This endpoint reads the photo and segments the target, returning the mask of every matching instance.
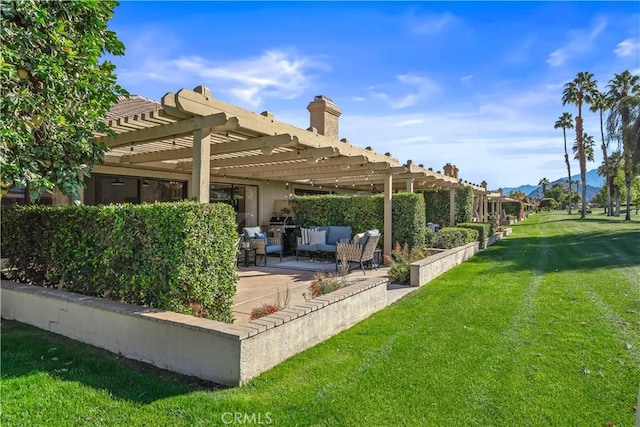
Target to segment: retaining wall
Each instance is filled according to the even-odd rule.
[[[51,289],[5,281],[1,282],[1,302],[2,318],[15,320],[117,353],[129,358],[146,362],[165,369],[227,385],[240,385],[296,354],[350,327],[386,306],[386,278],[372,278],[352,285],[308,302],[250,322],[246,325],[233,325],[176,313],[130,305]]]

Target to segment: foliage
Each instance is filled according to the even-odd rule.
[[[0,3],[2,23],[0,27],[0,42],[3,48],[0,54],[2,127],[1,132],[1,181],[3,187],[29,183],[31,197],[35,198],[42,191],[57,186],[64,194],[75,194],[82,185],[83,176],[88,176],[93,164],[101,162],[107,149],[106,144],[94,142],[93,135],[107,132],[107,126],[101,121],[110,107],[116,102],[118,94],[126,94],[125,90],[116,84],[115,66],[109,61],[100,61],[105,54],[120,55],[124,54],[124,47],[107,25],[118,2],[106,0],[65,2],[13,1]]]
[[[471,223],[461,223],[457,224],[457,227],[462,228],[467,228],[478,231],[478,241],[482,243],[487,239],[493,234],[493,223],[469,222]]]
[[[2,233],[3,243],[3,256],[7,256],[9,267],[16,269],[14,275],[16,279],[43,286],[56,286],[68,291],[139,305],[157,308],[229,322],[233,320],[231,309],[237,278],[235,267],[235,242],[237,237],[234,212],[230,206],[223,204],[200,204],[189,202],[134,205],[84,206],[45,207],[41,206],[19,207],[5,213]]]
[[[303,227],[318,225],[339,225],[350,226],[355,233],[373,229],[384,230],[384,199],[383,195],[322,195],[318,196],[295,196],[289,200],[295,214],[296,223]],[[395,240],[407,242],[411,245],[423,245],[426,226],[424,214],[424,200],[422,194],[402,193],[392,194],[392,235]]]
[[[628,69],[616,75],[609,81],[607,96],[611,109],[607,122],[607,128],[610,139],[617,140],[622,149],[624,161],[625,185],[627,192],[626,203],[627,207],[625,219],[630,221],[631,194],[630,190],[632,177],[638,170],[640,155],[640,76],[632,74]]]
[[[543,198],[540,202],[539,204],[539,208],[548,210],[557,208],[559,204],[554,198]]]
[[[343,263],[343,267],[339,273],[329,273],[317,272],[314,276],[312,281],[306,293],[302,293],[305,301],[327,294],[350,285],[351,284],[347,281],[348,267],[347,263]]]
[[[512,218],[519,218],[524,209],[524,204],[519,201],[510,201],[508,202],[502,202],[502,206],[507,216],[508,214]]]
[[[394,279],[398,284],[407,285],[410,283],[410,264],[416,261],[426,258],[429,254],[429,250],[426,248],[415,246],[410,250],[408,244],[401,245],[397,242],[392,253],[391,266],[388,272],[389,276]]]
[[[449,190],[426,190],[422,192],[425,200],[425,211],[426,221],[439,224],[442,226],[450,225],[449,203],[450,199]]]
[[[274,313],[282,310],[288,307],[290,302],[290,292],[288,286],[287,288],[284,297],[281,297],[279,290],[277,291],[276,296],[274,303],[265,303],[258,307],[253,309],[250,316],[250,320],[254,320]]]
[[[433,230],[429,228],[428,227],[425,231],[425,247],[434,247],[435,240],[436,236],[437,233]]]
[[[456,224],[469,222],[473,220],[474,196],[472,187],[464,187],[456,190],[455,199],[456,204],[455,209],[455,218]]]
[[[582,111],[583,103],[590,103],[597,91],[597,81],[593,79],[593,73],[587,72],[578,72],[576,76],[572,81],[565,84],[563,89],[562,98],[563,106],[568,103],[575,104],[578,110],[575,120],[576,142],[576,147],[577,157],[579,160],[582,189],[582,199],[581,218],[585,218],[586,210],[586,164],[587,158],[585,148]]]
[[[553,128],[562,128],[563,132],[564,146],[564,157],[565,163],[567,167],[567,171],[568,181],[572,180],[571,179],[571,170],[567,147],[566,134],[566,129],[573,129],[573,119],[571,113],[564,112],[555,123]],[[573,187],[569,186],[568,191],[569,195],[568,199],[570,200],[568,213],[571,214],[572,212],[572,205],[571,201],[573,200],[572,193],[572,188]],[[542,197],[547,197],[546,192]]]
[[[478,236],[479,234],[477,230],[466,228],[450,227],[446,227],[439,230],[436,234],[433,248],[450,249],[478,241]]]

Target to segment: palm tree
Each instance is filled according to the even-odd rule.
[[[554,124],[554,129],[563,128],[564,148],[565,155],[564,153],[565,162],[567,167],[568,179],[571,180],[571,173],[569,157],[567,149],[566,134],[566,129],[573,129],[573,119],[571,113],[563,112],[563,113]],[[571,214],[572,212],[572,202],[571,204],[572,197],[571,192],[572,190],[570,185],[569,188],[569,200],[568,213]]]
[[[597,81],[593,79],[593,74],[589,72],[578,72],[574,80],[565,84],[563,91],[562,98],[563,105],[570,103],[575,104],[578,109],[575,126],[576,132],[576,137],[577,151],[580,167],[580,173],[582,184],[582,193],[581,218],[585,218],[586,214],[586,159],[584,150],[583,135],[583,125],[582,110],[583,102],[591,103],[590,102],[596,90]]]
[[[539,184],[542,188],[543,197],[546,197],[546,188],[550,183],[550,181],[545,177],[539,181],[538,186]]]
[[[599,91],[596,91],[591,101],[591,106],[590,110],[593,112],[599,112],[601,137],[601,147],[603,154],[603,164],[604,168],[603,173],[606,181],[608,175],[608,152],[607,154],[608,145],[605,140],[603,115],[605,110],[609,109],[608,99],[605,94]],[[613,202],[612,201],[609,185],[607,188],[607,196],[608,216],[611,216]]]
[[[607,95],[611,105],[612,112],[609,117],[607,126],[613,135],[617,136],[618,141],[622,143],[624,162],[624,166],[625,184],[627,192],[626,201],[626,213],[625,220],[631,221],[631,183],[632,177],[635,167],[633,160],[635,148],[635,143],[632,132],[633,122],[636,119],[632,116],[637,113],[637,102],[635,102],[636,108],[634,108],[634,98],[637,98],[640,93],[640,77],[636,75],[631,74],[628,69],[623,72],[614,76],[607,86],[608,90]]]
[[[608,164],[609,176],[607,181],[607,185],[609,186],[611,194],[612,194],[612,199],[617,201],[617,212],[612,212],[612,215],[619,216],[620,212],[620,189],[616,184],[615,179],[618,175],[618,173],[623,164],[623,157],[621,151],[615,151],[611,153],[608,159]]]

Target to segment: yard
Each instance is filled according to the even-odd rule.
[[[640,373],[640,218],[635,214],[631,223],[594,213],[583,220],[555,212],[537,215],[514,226],[514,233],[402,300],[330,340],[292,358],[243,387],[222,390],[125,360],[115,355],[13,322],[2,321],[2,425],[223,425],[227,424],[320,425],[633,425]]]

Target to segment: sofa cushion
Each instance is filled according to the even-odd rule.
[[[274,253],[279,253],[281,250],[281,245],[267,245],[265,248],[265,250],[267,254]]]
[[[257,227],[244,227],[243,229],[243,233],[245,237],[245,240],[256,238],[256,234],[262,232],[260,228],[260,227],[255,226]]]
[[[300,251],[317,252],[318,246],[317,244],[298,244],[297,246],[297,250]]]
[[[335,253],[336,251],[336,245],[326,244],[318,244],[317,247],[317,251],[322,252],[326,252]]]
[[[351,239],[352,231],[351,227],[347,226],[330,226],[327,235],[326,243],[330,245],[334,245],[341,239]]]

